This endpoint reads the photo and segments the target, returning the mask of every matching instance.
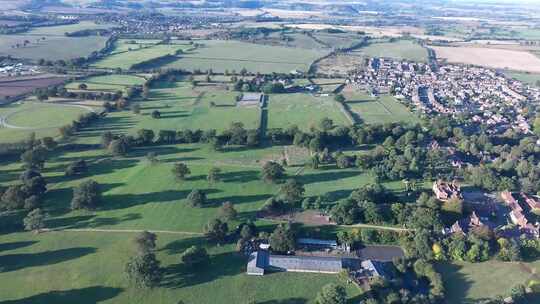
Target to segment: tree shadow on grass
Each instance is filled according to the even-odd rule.
[[[182,288],[210,282],[223,277],[228,277],[236,275],[245,271],[246,259],[236,253],[229,252],[215,255],[212,255],[208,264],[194,268],[188,267],[182,264],[176,264],[168,266],[164,270],[164,279],[162,285],[164,287],[174,289]]]
[[[177,203],[185,199],[191,191],[189,190],[183,190],[179,191],[175,190],[169,190],[167,191],[139,194],[113,194],[104,196],[104,203],[100,210],[108,210],[123,209],[138,205],[149,203],[160,203],[173,202]],[[221,190],[211,189],[203,189],[201,190],[207,194],[217,193]]]
[[[131,157],[141,157],[145,156],[150,152],[156,153],[157,157],[167,155],[192,152],[198,150],[198,148],[180,148],[176,146],[160,146],[152,145],[154,146],[140,147],[130,152],[129,155]]]
[[[296,177],[298,180],[304,184],[318,183],[321,182],[335,181],[341,179],[353,177],[357,176],[362,175],[362,172],[354,172],[348,171],[338,172],[332,171],[334,172],[326,172],[318,173],[306,174]]]
[[[0,272],[8,272],[15,271],[26,268],[55,264],[79,258],[96,252],[96,248],[90,247],[78,247],[76,248],[71,248],[35,253],[13,254],[4,255],[0,256]]]
[[[438,263],[435,265],[437,271],[443,275],[443,280],[445,289],[446,299],[448,303],[476,303],[478,301],[467,298],[468,291],[470,290],[472,284],[471,280],[466,278],[463,274],[459,272],[463,266],[458,265],[450,263]]]
[[[114,298],[124,290],[120,288],[97,286],[90,287],[60,291],[51,291],[35,295],[25,298],[14,300],[2,301],[1,304],[35,304],[54,303],[59,304],[64,303],[93,304]]]
[[[38,243],[38,241],[17,241],[19,242],[0,243],[0,252],[5,251],[13,250],[25,247],[30,246],[36,243]]]
[[[229,172],[221,173],[220,175],[223,182],[229,182],[233,183],[237,182],[240,183],[244,183],[260,179],[259,175],[260,173],[259,171],[251,170],[246,170],[248,171],[233,172]]]
[[[193,246],[203,246],[205,243],[205,239],[202,237],[188,237],[190,238],[185,238],[176,240],[168,243],[163,247],[158,250],[161,251],[165,251],[170,255],[176,254],[180,254],[190,247]]]
[[[48,213],[53,216],[58,216],[66,213],[71,211],[70,205],[73,197],[73,188],[58,188],[47,191],[45,204]],[[99,186],[102,193],[105,193],[117,187],[124,185],[123,183],[111,183],[107,184],[100,184]],[[104,195],[102,199],[101,206],[105,206],[108,204],[107,195]]]
[[[213,199],[209,199],[207,203],[203,206],[206,207],[214,207],[219,206],[223,203],[228,201],[234,204],[235,205],[239,204],[252,203],[269,199],[269,198],[273,196],[269,194],[263,194],[261,195],[256,195],[232,196],[224,197]]]
[[[290,299],[275,300],[271,300],[262,302],[258,302],[258,304],[304,304],[308,302],[308,300],[304,298],[288,298]]]

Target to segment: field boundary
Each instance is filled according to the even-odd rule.
[[[41,229],[40,232],[88,232],[111,233],[138,233],[146,231],[153,233],[169,234],[180,235],[194,235],[201,236],[205,234],[198,232],[177,231],[169,230],[157,230],[147,229],[149,230],[143,229],[111,229],[77,228],[65,228],[67,229],[59,228],[54,229]]]

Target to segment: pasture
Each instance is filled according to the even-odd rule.
[[[353,54],[362,56],[373,57],[385,57],[392,58],[400,60],[409,60],[423,62],[427,61],[428,57],[427,50],[418,44],[412,41],[408,40],[399,40],[395,42],[391,42],[373,43],[365,47],[356,50],[351,53]]]
[[[309,65],[316,59],[324,55],[326,52],[319,50],[311,50],[278,46],[268,46],[236,41],[199,41],[203,45],[196,49],[179,56],[179,59],[171,63],[162,66],[162,68],[179,68],[189,70],[194,70],[198,69],[204,71],[211,69],[215,72],[233,71],[234,70],[239,71],[244,68],[251,72],[258,72],[267,73],[278,72],[287,73],[293,70],[306,71],[309,69]]]
[[[358,93],[357,92],[344,94],[347,99],[347,103],[352,112],[359,116],[364,122],[371,124],[393,122],[417,122],[420,120],[402,104],[392,96],[388,95],[382,95],[376,98],[370,96],[365,93]]]
[[[144,84],[145,78],[134,75],[104,75],[102,76],[96,76],[73,82],[66,85],[65,88],[69,90],[79,90],[79,85],[84,83],[87,87],[87,91],[102,91],[107,92],[124,91],[128,88],[135,85],[140,85]]]
[[[179,50],[184,50],[190,48],[191,46],[187,44],[161,44],[159,45],[152,45],[145,47],[120,52],[118,51],[100,60],[93,64],[94,67],[107,69],[112,68],[118,68],[126,70],[131,68],[135,64],[153,59],[159,57],[167,55],[174,55]]]
[[[242,303],[246,301],[268,302],[279,301],[296,301],[293,303],[313,303],[314,297],[323,285],[331,282],[340,283],[336,275],[287,273],[277,273],[260,277],[246,276],[245,271],[245,259],[234,252],[234,244],[229,244],[217,247],[206,244],[199,236],[158,234],[157,255],[166,274],[162,286],[150,290],[140,289],[128,285],[124,277],[123,268],[134,249],[131,239],[135,233],[57,232],[36,235],[29,233],[16,233],[2,236],[0,247],[0,262],[10,267],[0,272],[0,280],[3,285],[2,299],[6,304],[23,303],[121,303],[176,303],[180,300],[187,304]],[[180,262],[180,253],[193,244],[201,244],[208,248],[210,255],[210,263],[194,271],[186,268]],[[357,297],[360,292],[349,284],[348,293],[350,298]]]
[[[534,86],[538,86],[540,79],[540,74],[538,73],[520,72],[508,71],[504,73],[509,77],[520,81],[526,84],[528,84]]]
[[[301,130],[307,130],[311,127],[317,127],[319,123],[323,118],[327,117],[333,120],[334,124],[339,125],[346,125],[350,123],[331,96],[323,97],[318,97],[311,95],[299,93],[294,94],[275,94],[270,96],[268,103],[268,128],[286,128],[296,124]]]
[[[540,267],[538,262],[529,263],[525,262],[503,262],[494,260],[480,263],[468,263],[464,262],[454,263],[442,263],[437,266],[438,271],[442,274],[445,286],[448,303],[471,303],[487,297],[493,297],[498,295],[505,296],[509,294],[512,287],[518,284],[525,284],[532,279],[538,279],[536,274]],[[535,304],[540,299],[536,294]]]
[[[451,63],[462,63],[501,69],[506,69],[536,73],[540,72],[540,58],[528,52],[510,50],[474,47],[448,47],[432,46],[438,58],[445,59]]]
[[[33,60],[37,60],[41,59],[52,60],[69,59],[87,56],[93,52],[102,49],[105,45],[107,37],[94,36],[82,37],[66,37],[63,33],[77,30],[99,28],[107,28],[107,25],[98,25],[92,22],[82,22],[78,24],[36,28],[26,33],[11,35],[0,35],[0,56],[12,56],[18,58],[23,58]],[[24,46],[24,41],[29,41],[28,45]]]

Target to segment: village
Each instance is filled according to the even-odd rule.
[[[360,69],[352,75],[349,81],[361,90],[368,90],[374,95],[390,93],[400,100],[409,100],[420,111],[427,114],[446,114],[455,115],[463,113],[471,113],[473,123],[486,127],[487,134],[501,134],[510,129],[514,130],[519,133],[530,134],[532,129],[526,118],[527,112],[526,105],[531,102],[538,102],[540,98],[540,89],[526,85],[518,81],[508,78],[501,73],[487,68],[453,64],[446,64],[441,62],[437,65],[432,64],[383,58],[369,58],[365,68]]]

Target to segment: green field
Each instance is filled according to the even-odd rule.
[[[509,71],[504,73],[507,75],[507,76],[520,81],[527,84],[535,86],[539,86],[537,84],[539,83],[540,79],[540,74],[521,72],[517,72]]]
[[[316,97],[312,95],[298,93],[293,94],[277,94],[269,96],[268,107],[268,128],[286,128],[293,125],[297,125],[300,129],[307,130],[312,126],[317,127],[319,122],[326,117],[332,119],[336,125],[348,125],[349,122],[339,108],[332,96],[324,97]]]
[[[100,68],[119,68],[127,70],[133,65],[145,61],[170,54],[174,55],[177,50],[185,50],[191,47],[189,44],[162,44],[124,52],[116,52],[116,54],[112,54],[97,62],[93,66]]]
[[[274,301],[303,301],[300,303],[312,303],[315,296],[322,286],[331,282],[340,283],[335,275],[279,273],[258,277],[244,275],[246,259],[234,253],[234,245],[230,244],[218,247],[210,246],[211,263],[198,269],[193,273],[180,265],[180,253],[193,244],[204,244],[200,238],[175,235],[159,234],[157,255],[167,273],[162,287],[149,290],[135,288],[128,285],[122,269],[134,250],[130,240],[135,235],[131,233],[52,232],[38,235],[27,233],[16,233],[2,236],[0,243],[0,262],[4,265],[9,265],[0,274],[2,285],[2,301],[7,304],[20,303],[80,303],[84,304],[97,303],[177,303],[181,300],[187,304],[244,303],[255,300],[259,303],[274,303]],[[349,286],[349,295],[353,297],[358,295],[358,289]]]
[[[57,128],[66,124],[77,118],[81,114],[89,111],[80,107],[41,103],[37,102],[27,101],[26,102],[8,105],[0,107],[0,115],[5,119],[5,123],[12,125],[20,128],[0,127],[0,143],[13,142],[24,139],[34,131],[37,137],[52,136],[56,136],[58,132]]]
[[[373,124],[378,123],[397,122],[401,121],[406,122],[417,122],[420,120],[401,103],[393,97],[389,95],[383,95],[376,98],[367,95],[367,94],[354,93],[352,94],[346,94],[347,99],[347,103],[352,112],[359,116],[364,122]]]
[[[34,60],[43,59],[50,60],[69,59],[79,57],[88,56],[94,51],[102,49],[105,45],[107,37],[90,36],[86,37],[67,37],[63,34],[68,31],[72,31],[84,29],[103,28],[110,27],[107,25],[98,25],[91,22],[82,22],[78,24],[36,28],[26,33],[13,35],[0,35],[0,56],[5,56],[10,55],[14,57]],[[22,46],[25,40],[31,42],[26,47]],[[19,48],[13,47],[17,44],[21,44]],[[44,36],[45,40],[40,39]]]
[[[195,50],[182,55],[180,59],[162,67],[165,68],[179,68],[189,70],[199,69],[204,71],[210,69],[216,72],[220,72],[236,70],[237,72],[244,68],[251,72],[262,72],[266,73],[277,72],[282,72],[287,73],[293,70],[307,71],[311,62],[325,54],[325,51],[261,45],[235,41],[215,41],[199,41],[204,45]]]
[[[530,271],[537,272],[540,268],[539,262],[529,263],[512,263],[496,261],[489,261],[481,263],[467,263],[441,264],[437,267],[440,273],[443,275],[448,303],[469,303],[490,297],[501,296],[508,296],[512,287],[518,284],[524,284],[533,278],[538,279]],[[536,299],[540,301],[540,297]]]
[[[105,75],[103,76],[97,76],[91,77],[81,80],[74,82],[72,82],[65,86],[67,90],[68,89],[73,90],[78,90],[79,85],[83,83],[87,85],[87,90],[92,91],[123,91],[131,86],[144,84],[145,80],[143,77],[136,76],[132,75]]]
[[[353,54],[362,55],[370,57],[384,57],[407,60],[418,61],[427,61],[428,57],[427,50],[420,46],[420,45],[408,40],[399,40],[394,42],[373,43],[365,47],[359,49],[352,52]]]

